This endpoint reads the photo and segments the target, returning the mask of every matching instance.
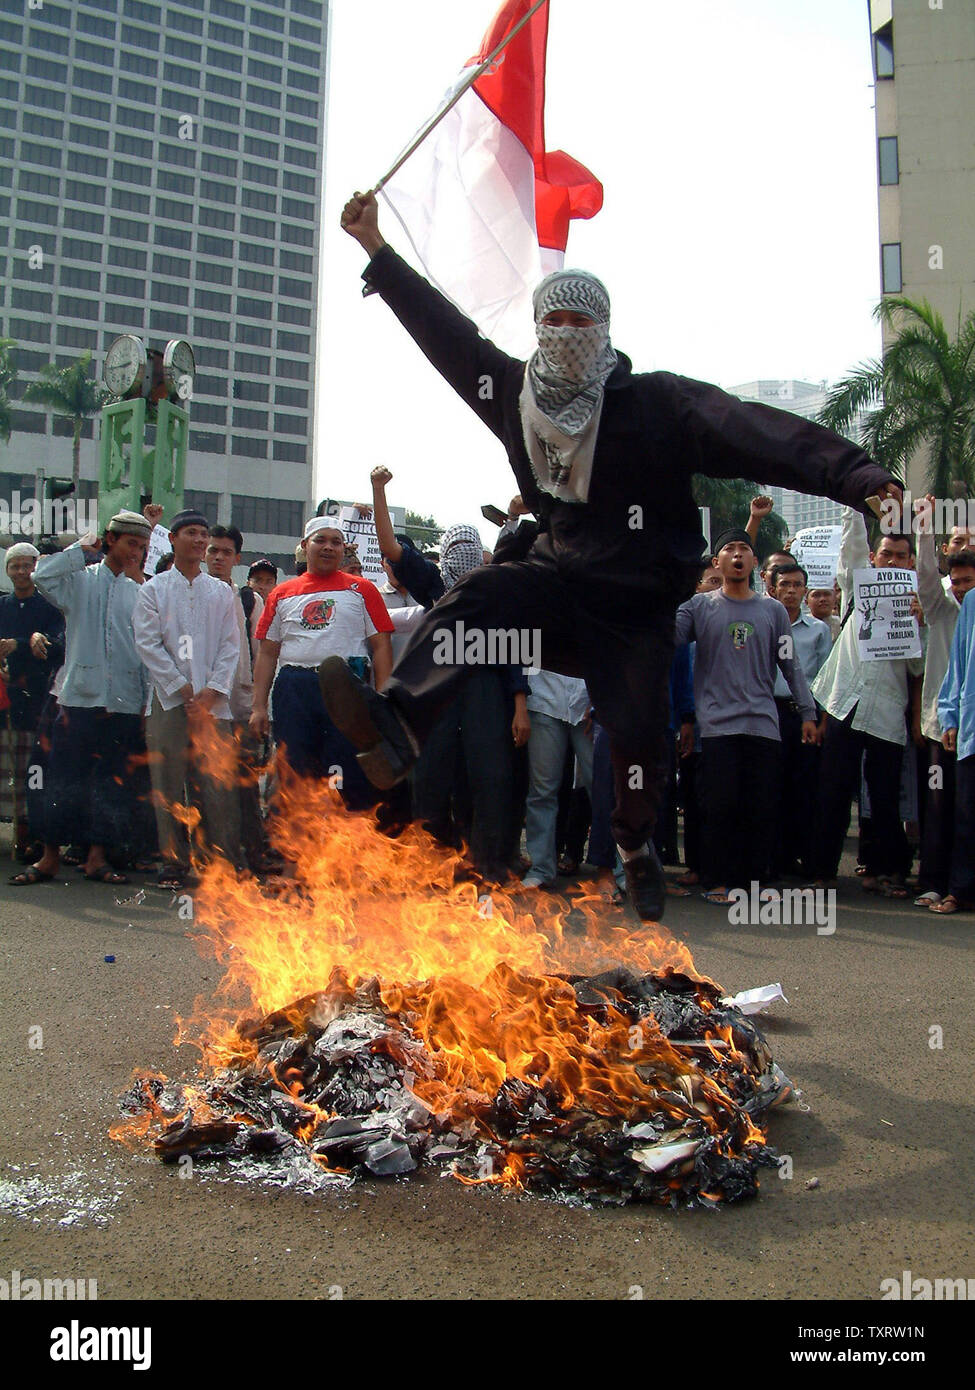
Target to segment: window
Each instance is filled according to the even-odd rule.
[[[34,320],[22,320],[11,317],[9,321],[9,335],[15,339],[37,342],[48,342],[50,335],[50,325],[46,322],[38,322]]]
[[[320,27],[306,24],[292,18],[290,30],[290,37],[321,46],[322,42],[322,31]]]
[[[30,48],[66,56],[69,49],[69,40],[67,36],[48,32],[37,28],[32,28],[29,35]]]
[[[254,324],[242,323],[238,325],[236,333],[237,341],[243,344],[268,348],[271,346],[271,334],[269,329]]]
[[[882,244],[882,292],[886,294],[891,293],[900,294],[902,289],[901,244],[897,243]]]
[[[65,100],[65,92],[49,87],[38,87],[27,83],[24,89],[24,102],[29,105],[35,105],[45,107],[49,109],[64,110]],[[95,85],[87,83],[81,83],[76,75],[75,85]],[[111,90],[111,80],[108,78],[105,90]]]
[[[880,185],[892,185],[899,183],[898,150],[898,140],[896,136],[879,137],[878,144],[879,176]]]
[[[89,15],[82,11],[76,11],[76,28],[80,31],[114,40],[116,28],[115,21]]]
[[[300,193],[313,198],[316,192],[316,180],[312,178],[294,173],[289,170],[283,170],[283,187],[287,190]]]
[[[309,335],[293,333],[280,329],[277,333],[277,348],[281,350],[308,354],[310,350],[310,340]]]
[[[115,159],[113,166],[113,175],[115,180],[148,186],[151,182],[151,168],[143,165],[131,163],[123,160]]]
[[[322,19],[322,4],[317,0],[292,0],[292,10],[297,13],[313,18],[318,19]]]
[[[276,413],[274,417],[274,427],[276,434],[307,435],[308,429],[308,422],[307,417]]]
[[[233,203],[237,201],[237,191],[234,185],[218,183],[211,180],[201,179],[200,184],[200,196],[210,200],[228,203]]]
[[[83,260],[100,264],[102,257],[102,249],[99,243],[64,237],[62,241],[62,257],[70,259]]]
[[[57,311],[59,315],[78,318],[95,320],[99,319],[99,305],[97,301],[69,296],[63,294],[58,296]]]
[[[204,317],[197,317],[194,321],[194,333],[199,337],[222,342],[229,341],[230,327],[229,321],[209,315]],[[207,361],[211,362],[217,354],[217,350],[213,348],[207,348]],[[226,353],[220,353],[221,356],[226,357]],[[199,385],[197,385],[197,393],[199,393]]]
[[[178,193],[186,197],[192,197],[195,185],[195,179],[191,176],[177,173],[160,168],[157,172],[157,187],[161,190]]]
[[[313,92],[317,92],[319,87],[319,79],[317,75],[294,69],[289,69],[287,76],[287,85],[292,88]]]
[[[266,430],[268,426],[268,415],[265,411],[236,407],[233,412],[233,424],[235,428],[258,430]]]
[[[146,3],[141,0],[125,0],[123,7],[123,12],[125,16],[137,19],[159,27],[162,23],[162,15],[159,6]]]
[[[220,24],[211,19],[209,34],[211,38],[221,42],[242,46],[242,37],[239,29]],[[211,13],[236,20],[239,25],[244,23],[244,12],[242,6],[235,5],[221,6],[217,4],[211,4]]]
[[[156,217],[165,218],[173,221],[184,222],[190,219],[192,211],[188,205],[172,199],[167,199],[157,194],[155,201]]]
[[[272,311],[271,301],[239,296],[236,305],[237,314],[255,318],[270,319]]]
[[[22,433],[34,433],[41,434],[46,433],[46,415],[24,410],[12,410],[11,415],[11,430]]]
[[[147,267],[147,254],[135,248],[123,246],[110,245],[108,255],[109,264],[144,271]]]
[[[277,170],[273,168],[268,168],[245,161],[244,168],[244,177],[249,180],[274,187],[277,183]]]
[[[297,140],[316,145],[318,138],[318,133],[315,127],[307,126],[293,120],[286,120],[285,126],[288,139]]]
[[[153,132],[155,119],[154,112],[119,106],[116,111],[116,120],[118,124]]]
[[[283,215],[310,221],[315,221],[315,208],[314,204],[290,198],[282,198],[281,209]]]
[[[221,121],[225,123],[234,125],[238,123],[239,114],[234,108],[219,102],[207,99],[204,103],[204,114],[208,119]]]
[[[188,277],[190,272],[190,260],[183,258],[157,252],[153,254],[152,268],[154,273],[177,277]]]
[[[83,144],[107,150],[109,142],[109,132],[95,127],[90,127],[77,123],[71,123],[69,130],[71,144]]]
[[[295,380],[307,381],[309,376],[309,364],[305,361],[297,361],[279,357],[277,361],[277,372],[278,376]]]
[[[222,230],[233,231],[234,225],[234,214],[221,209],[203,206],[198,209],[197,221],[199,225]]]
[[[87,181],[82,182],[78,181],[68,180],[65,185],[65,195],[66,199],[100,205],[105,203],[105,188],[100,185],[94,185]]]
[[[300,115],[317,121],[319,116],[319,103],[288,94],[286,104],[286,108],[289,113]]]
[[[274,224],[261,219],[241,214],[241,233],[245,236],[273,239],[275,233]]]
[[[57,342],[59,346],[94,350],[96,347],[95,336],[92,329],[69,325],[58,324],[57,329]]]
[[[201,167],[204,171],[214,173],[229,178],[236,178],[238,171],[238,160],[204,151],[201,157]]]
[[[314,235],[312,227],[301,227],[283,223],[280,229],[280,239],[287,243],[309,246],[314,245]]]
[[[156,77],[158,70],[158,60],[149,58],[139,54],[134,54],[123,50],[120,56],[120,68],[126,71],[133,72],[147,76]]]
[[[239,255],[240,259],[260,264],[273,265],[273,248],[259,243],[243,243],[239,248]]]
[[[206,262],[198,264],[197,275],[200,280],[215,284],[232,285],[232,268],[228,265],[223,265]]]
[[[60,168],[61,160],[61,150],[59,146],[43,145],[25,140],[21,140],[20,155],[22,161],[54,168]],[[10,157],[12,157],[12,141],[11,143]]]
[[[55,233],[39,232],[33,229],[25,227],[16,227],[15,232],[14,244],[17,249],[26,250],[35,244],[40,244],[46,256],[54,257],[56,255],[57,243]]]
[[[280,131],[280,119],[261,112],[248,110],[245,113],[245,123],[248,127],[265,131],[276,134]]]
[[[60,193],[60,177],[44,174],[30,170],[21,169],[19,176],[19,189],[24,192],[35,193],[54,198],[58,197]]]
[[[236,131],[226,131],[216,127],[210,127],[205,130],[203,137],[204,143],[208,145],[237,150],[239,146],[239,137]]]
[[[63,122],[57,119],[32,113],[24,113],[23,122],[23,132],[39,135],[50,139],[61,140],[63,132]]]
[[[222,455],[225,451],[225,437],[215,434],[202,432],[193,428],[191,411],[191,421],[189,435],[189,449]],[[184,505],[187,504],[188,493],[184,489]]]
[[[207,72],[205,80],[205,89],[210,92],[239,99],[241,92],[241,84],[231,79],[222,77],[217,74]]]
[[[188,332],[188,316],[153,308],[149,315],[149,329],[172,335],[185,336]]]
[[[52,294],[48,292],[21,288],[14,286],[11,291],[11,308],[49,314],[52,307]]]
[[[165,53],[186,60],[192,63],[199,64],[201,60],[202,50],[201,45],[185,41],[170,34],[165,39]]]
[[[106,292],[116,296],[129,298],[141,301],[144,297],[145,285],[144,281],[120,275],[108,274],[106,281]]]
[[[233,522],[247,533],[290,535],[300,535],[304,523],[303,502],[284,499],[271,499],[261,496],[235,495],[231,499]]]
[[[190,168],[195,168],[196,160],[196,149],[189,141],[179,145],[164,145],[159,147],[158,157],[161,162],[178,165]]]
[[[189,287],[185,284],[172,284],[160,281],[153,281],[151,297],[155,302],[180,305],[187,305],[189,301]]]
[[[272,442],[272,456],[275,461],[290,461],[305,464],[307,460],[307,445],[275,438]]]
[[[262,34],[253,31],[249,34],[248,45],[252,51],[274,57],[281,58],[283,54],[283,45],[280,41],[272,39]]]
[[[236,352],[234,360],[235,370],[250,373],[268,375],[270,371],[270,358],[264,355],[241,352]],[[235,383],[234,395],[238,394],[236,386],[244,383]],[[255,385],[252,383],[246,383],[249,387]]]
[[[76,63],[92,63],[109,68],[114,68],[114,54],[112,50],[101,45],[87,42],[76,38],[75,45],[75,57]]]
[[[70,171],[105,180],[107,173],[107,159],[85,153],[81,151],[70,150],[68,154],[68,167]],[[99,197],[97,201],[102,202],[103,198]]]
[[[236,400],[252,400],[267,403],[269,399],[269,386],[267,382],[254,382],[238,378],[233,381],[233,395]]]
[[[279,157],[279,146],[275,143],[265,141],[255,137],[247,136],[244,142],[244,150],[246,154],[269,160],[276,161]]]
[[[284,33],[284,18],[276,14],[271,14],[252,6],[251,11],[251,24],[280,33]]]
[[[197,248],[199,252],[206,255],[232,257],[233,253],[233,243],[226,239],[198,234]]]
[[[245,289],[258,291],[269,294],[273,293],[274,279],[272,274],[240,269],[238,273],[238,287]]]
[[[241,55],[234,53],[229,53],[219,49],[208,47],[207,52],[207,60],[208,64],[239,73],[242,71],[243,63]]]
[[[63,224],[66,229],[78,230],[94,234],[102,234],[105,220],[103,215],[79,209],[65,208],[63,215]]]
[[[61,283],[64,287],[80,289],[97,293],[99,292],[101,279],[100,271],[94,271],[77,267],[63,266],[60,273]]]
[[[171,5],[166,17],[169,25],[197,35],[202,35],[203,29],[202,19],[194,15],[188,15],[173,9]]]
[[[227,407],[208,403],[194,399],[192,410],[194,420],[203,423],[227,426]]]
[[[253,57],[248,57],[248,76],[255,78],[260,81],[275,84],[279,82],[281,77],[281,71],[280,64],[270,64]]]
[[[153,88],[147,85],[129,80],[121,77],[118,83],[118,95],[120,101],[133,101],[155,107],[155,92]],[[74,81],[78,82],[80,74],[76,72]]]
[[[255,439],[243,436],[233,436],[232,443],[232,452],[245,457],[260,458],[267,458],[268,448],[268,441],[264,439]],[[254,522],[241,521],[240,526],[250,531],[258,529]],[[264,499],[253,499],[257,501],[264,501]]]
[[[191,234],[189,230],[161,226],[155,229],[154,238],[157,244],[177,249],[189,251],[191,247]],[[157,199],[157,213],[159,204]]]
[[[256,86],[251,83],[247,83],[247,96],[248,102],[252,102],[279,110],[280,104],[280,95],[278,91]]]
[[[310,309],[303,307],[286,303],[282,303],[278,305],[277,316],[280,322],[295,324],[306,327],[310,327]]]
[[[111,234],[113,238],[146,242],[148,238],[148,229],[144,223],[133,221],[129,219],[112,217],[110,221]]]
[[[26,68],[26,75],[64,87],[67,81],[67,65],[33,56],[28,52]]]
[[[240,201],[243,206],[260,211],[275,213],[277,209],[277,195],[270,193],[266,193],[259,190],[244,187],[239,194]],[[30,191],[44,191],[40,189],[34,189]]]
[[[279,264],[281,268],[305,273],[311,275],[313,268],[313,261],[312,257],[296,252],[281,249],[279,256]]]
[[[210,310],[221,313],[230,313],[230,296],[217,292],[204,290],[197,288],[196,293],[196,310]]]
[[[874,39],[875,73],[878,80],[891,79],[895,76],[893,39],[892,24],[887,24],[875,34]]]
[[[153,151],[153,143],[149,140],[140,137],[116,132],[114,146],[116,152],[144,159],[151,159]]]
[[[309,391],[306,389],[277,385],[275,392],[275,405],[295,406],[304,409],[308,408]]]
[[[112,206],[123,211],[137,212],[142,215],[148,215],[150,208],[150,200],[148,196],[143,195],[123,189],[114,189],[112,197]]]
[[[16,215],[18,222],[22,221],[37,222],[44,224],[56,224],[58,219],[58,210],[55,204],[38,203],[24,198],[18,198],[16,205]]]

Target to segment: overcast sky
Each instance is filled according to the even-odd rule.
[[[836,379],[859,361],[879,354],[880,334],[870,315],[879,293],[874,104],[867,5],[853,0],[551,0],[546,118],[547,149],[563,149],[590,168],[605,186],[604,208],[592,221],[572,223],[565,264],[589,267],[607,283],[612,299],[612,338],[639,370],[667,369],[727,387],[758,378]],[[489,546],[497,531],[479,516],[482,502],[506,506],[515,484],[501,447],[438,376],[378,298],[361,299],[362,251],[337,225],[347,195],[377,181],[481,42],[497,0],[333,0],[326,160],[316,497],[366,498],[369,469],[382,461],[394,472],[389,500],[435,516],[439,523],[475,522]],[[404,249],[388,214],[380,226],[399,251]]]

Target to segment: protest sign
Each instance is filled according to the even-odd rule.
[[[861,659],[865,661],[887,660],[920,656],[922,649],[917,619],[910,614],[911,603],[916,594],[917,578],[915,571],[901,568],[887,569],[866,568],[854,571],[854,612],[850,621],[855,622]]]
[[[840,545],[841,527],[822,525],[803,529],[797,533],[790,548],[790,552],[798,563],[808,572],[808,589],[828,588],[832,590],[837,571]]]
[[[339,522],[346,535],[347,543],[356,544],[364,577],[378,585],[386,582],[386,576],[382,566],[381,555],[375,524],[370,507],[367,515],[361,515],[356,506],[343,506],[339,513]]]

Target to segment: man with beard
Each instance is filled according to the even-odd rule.
[[[320,675],[329,713],[360,749],[360,762],[376,785],[388,786],[405,775],[443,706],[454,697],[471,666],[436,662],[437,630],[531,629],[540,634],[543,667],[586,680],[598,721],[610,737],[616,798],[613,825],[633,905],[643,919],[659,919],[666,899],[663,872],[649,843],[662,791],[675,609],[697,584],[704,542],[691,487],[693,473],[732,478],[746,476],[861,506],[869,495],[901,497],[900,486],[853,443],[787,412],[738,400],[709,385],[667,373],[633,374],[629,360],[610,345],[608,292],[595,276],[569,269],[543,279],[533,295],[538,349],[526,365],[481,336],[474,324],[395,254],[379,232],[376,199],[370,192],[349,199],[341,224],[372,258],[364,274],[368,289],[381,295],[443,376],[500,439],[509,457],[525,506],[539,519],[538,535],[524,553],[478,570],[456,586],[419,625],[381,697],[355,683],[342,663],[324,662]]]

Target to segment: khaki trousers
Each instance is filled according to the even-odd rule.
[[[176,808],[192,807],[201,814],[197,840],[202,842],[203,853],[219,852],[235,866],[240,863],[240,799],[236,776],[231,783],[208,773],[207,767],[237,767],[231,720],[209,719],[209,736],[226,745],[218,757],[206,749],[192,746],[190,724],[183,704],[166,711],[155,701],[146,721],[146,738],[160,851],[167,864],[176,865],[184,872],[190,868],[190,843],[188,830]]]

